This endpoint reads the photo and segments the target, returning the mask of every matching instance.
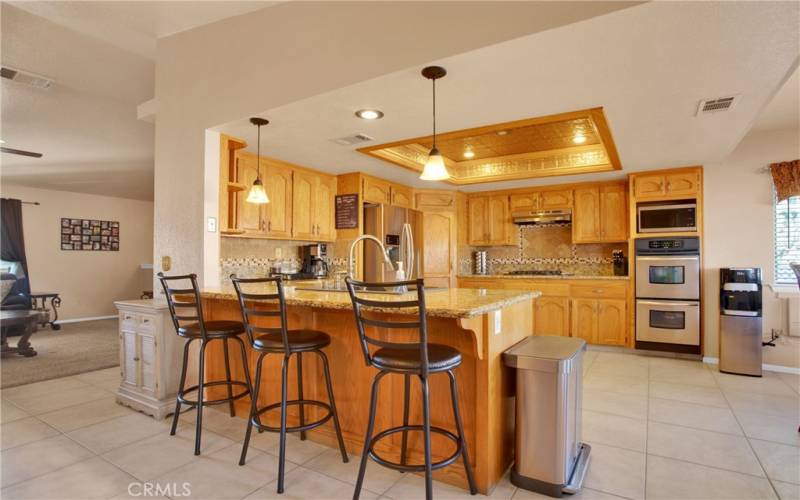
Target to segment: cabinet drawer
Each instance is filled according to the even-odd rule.
[[[570,289],[568,284],[555,282],[548,282],[520,279],[506,279],[504,288],[521,290],[538,291],[542,293],[542,296],[567,297],[569,296]]]
[[[500,289],[504,288],[504,284],[501,280],[488,278],[486,279],[459,279],[458,281],[459,287],[464,288],[473,288],[496,289]]]
[[[627,294],[627,282],[610,284],[606,283],[597,283],[575,284],[571,286],[571,295],[574,297],[621,298],[625,298]]]
[[[138,315],[135,313],[124,311],[120,311],[119,316],[120,328],[127,331],[135,331],[137,327],[139,320]]]
[[[137,314],[138,319],[137,324],[137,331],[144,333],[154,333],[156,329],[156,322],[157,320],[155,316],[146,314]]]
[[[415,195],[415,205],[416,209],[421,210],[432,209],[430,210],[445,209],[451,209],[455,208],[455,193],[450,191],[446,192],[424,191],[422,192],[417,191]]]

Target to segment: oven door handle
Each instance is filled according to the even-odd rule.
[[[638,300],[637,304],[649,305],[654,306],[668,306],[691,307],[699,307],[699,303],[695,302],[687,302],[665,301],[648,301]]]
[[[676,255],[642,255],[641,254],[634,257],[639,261],[649,262],[652,261],[685,261],[683,260],[699,261],[699,254],[694,254],[686,256]]]

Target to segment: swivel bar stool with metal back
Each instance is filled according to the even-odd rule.
[[[253,426],[260,431],[280,432],[280,436],[277,493],[284,493],[284,483],[286,432],[300,432],[301,439],[305,440],[305,432],[322,425],[332,418],[343,461],[349,461],[342,435],[335,403],[327,356],[321,349],[329,345],[331,340],[329,335],[320,331],[305,329],[289,330],[282,278],[241,278],[231,275],[231,279],[238,296],[245,329],[252,348],[259,353],[257,362],[251,409],[239,464],[244,466]],[[263,360],[267,354],[282,354],[281,402],[258,408],[258,396],[261,384],[261,373]],[[302,357],[303,352],[313,352],[320,357],[324,371],[329,403],[303,398]],[[297,385],[298,399],[288,400],[288,363],[292,355],[297,355]],[[326,414],[315,422],[305,423],[305,405],[320,407],[327,410]],[[266,412],[280,407],[280,427],[268,426],[261,422],[261,415]],[[288,405],[299,406],[299,425],[287,427],[287,409]],[[257,318],[278,317],[279,325],[267,327],[254,324]],[[277,307],[271,306],[277,302]]]
[[[228,403],[231,417],[235,416],[234,401],[252,393],[244,343],[238,336],[245,331],[243,323],[235,321],[205,321],[203,314],[202,304],[195,274],[170,276],[166,276],[159,272],[158,277],[164,289],[169,309],[177,334],[187,339],[184,347],[179,389],[176,399],[176,407],[173,417],[170,435],[175,435],[181,406],[186,405],[197,409],[195,447],[195,456],[200,454],[203,406]],[[222,340],[224,349],[226,380],[205,382],[205,350],[209,343],[215,340]],[[239,343],[246,381],[235,381],[231,379],[228,345],[229,338]],[[185,387],[189,348],[194,340],[200,340],[199,357],[198,384],[190,387]],[[208,388],[225,384],[228,397],[205,401],[204,390]],[[244,387],[244,392],[234,395],[233,386]],[[187,394],[197,391],[197,400],[187,399]],[[185,283],[181,288],[172,288],[171,283]]]
[[[468,451],[459,409],[456,379],[453,370],[461,364],[462,358],[459,350],[447,345],[428,343],[424,281],[420,279],[411,281],[384,283],[368,283],[356,281],[348,277],[346,281],[353,305],[358,333],[366,363],[380,370],[375,377],[372,386],[369,418],[358,477],[353,498],[359,498],[364,478],[368,457],[388,468],[405,472],[425,472],[426,499],[432,499],[432,471],[448,466],[462,456],[471,493],[476,494],[477,490],[469,461]],[[395,373],[404,375],[404,398],[403,425],[387,429],[372,437],[375,420],[379,382],[386,374]],[[450,380],[451,398],[457,435],[444,429],[430,425],[429,375],[446,372]],[[422,387],[423,425],[409,425],[410,378],[413,374],[419,378]],[[400,463],[390,462],[376,453],[375,446],[381,439],[402,431],[401,454]],[[403,343],[392,342],[370,337],[365,327],[375,327],[382,330],[419,330],[419,341]],[[360,290],[391,289],[416,286],[416,298],[412,300],[376,300],[368,298],[367,294],[358,295]],[[431,455],[431,432],[450,438],[456,445],[456,451],[446,459],[433,463]],[[424,464],[407,464],[407,437],[409,431],[422,431],[424,440]],[[368,313],[377,308],[383,313],[394,310],[398,314],[409,314],[415,317],[408,321],[389,321],[376,319]],[[370,344],[379,348],[370,353]]]

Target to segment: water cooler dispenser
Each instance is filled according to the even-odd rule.
[[[721,268],[720,273],[720,361],[719,368],[721,372],[762,377],[762,288],[760,268]]]

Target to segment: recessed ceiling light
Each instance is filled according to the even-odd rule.
[[[362,119],[369,120],[376,120],[382,118],[385,114],[379,110],[369,109],[363,109],[355,112],[356,116]]]
[[[470,148],[468,148],[464,151],[463,156],[463,157],[469,159],[474,158],[475,154],[473,150]]]
[[[504,136],[509,134],[509,131],[507,130],[500,130],[496,132],[496,135],[500,136]]]
[[[6,142],[4,140],[0,139],[0,144],[4,144]]]
[[[587,139],[585,135],[578,133],[580,134],[576,134],[573,138],[573,143],[577,144],[581,144],[585,143]]]

